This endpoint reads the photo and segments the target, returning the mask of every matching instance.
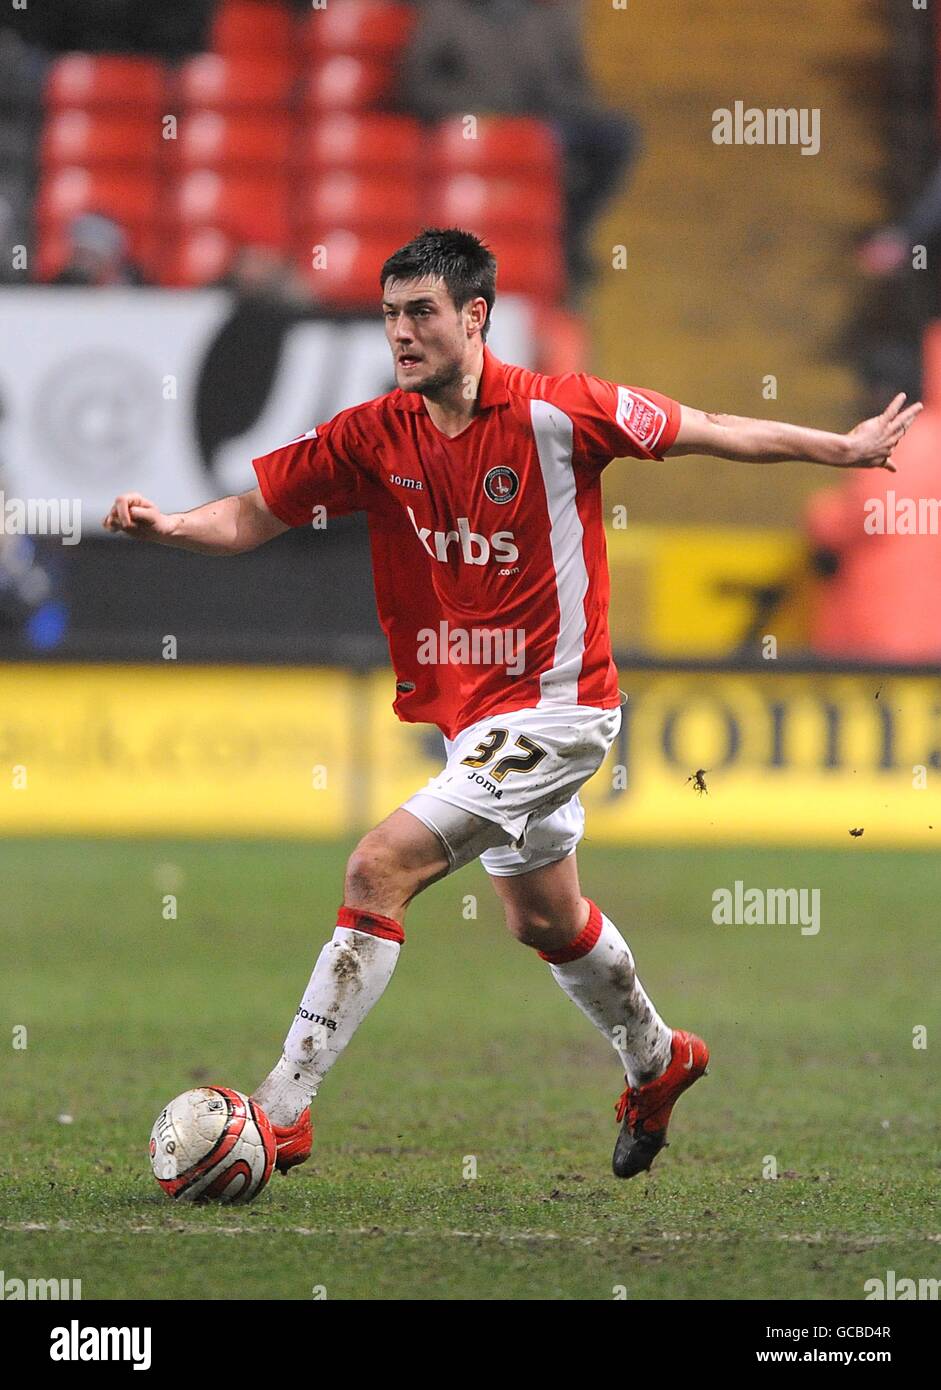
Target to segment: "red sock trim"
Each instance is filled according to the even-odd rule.
[[[588,899],[590,911],[586,925],[580,933],[568,946],[552,952],[537,952],[542,959],[553,965],[562,965],[578,959],[590,952],[598,941],[602,927],[602,915],[600,909]]]
[[[344,906],[338,909],[337,926],[352,929],[384,939],[392,940],[401,945],[405,940],[404,931],[400,923],[383,915],[355,908]]]

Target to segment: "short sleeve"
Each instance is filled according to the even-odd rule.
[[[572,416],[575,435],[576,461],[600,469],[615,458],[630,457],[660,460],[675,441],[680,426],[681,408],[678,402],[660,393],[644,388],[622,385],[586,374],[577,374],[571,378],[566,409]]]
[[[347,458],[349,440],[344,434],[342,417],[337,417],[283,446],[253,460],[260,490],[269,509],[286,524],[295,527],[310,524],[315,507],[323,506],[329,515],[343,515],[363,508],[362,480],[356,466]]]

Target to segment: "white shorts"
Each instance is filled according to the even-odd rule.
[[[585,815],[577,790],[599,769],[621,727],[621,708],[602,710],[592,706],[572,705],[542,709],[530,708],[488,716],[463,730],[454,740],[445,739],[447,766],[402,805],[439,836],[448,853],[453,871],[479,856],[487,872],[500,877],[524,873],[571,855],[584,834]]]

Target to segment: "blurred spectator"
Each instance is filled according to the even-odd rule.
[[[451,115],[494,113],[540,117],[555,126],[563,150],[568,271],[573,288],[579,289],[592,277],[593,267],[587,244],[591,223],[626,174],[639,148],[639,129],[625,114],[606,109],[600,102],[587,72],[581,45],[581,8],[576,0],[419,0],[419,15],[403,64],[401,94],[407,107],[429,122]]]
[[[809,501],[805,519],[820,579],[810,641],[815,652],[826,657],[905,663],[941,662],[941,446],[941,411],[926,409],[893,454],[897,470],[854,470],[840,486],[815,493]],[[916,518],[917,531],[910,535],[904,515]],[[923,508],[919,524],[919,501],[936,503]],[[877,409],[883,409],[889,397],[881,397]]]
[[[902,219],[874,229],[858,247],[856,256],[859,269],[873,281],[867,296],[861,300],[845,331],[843,346],[857,360],[865,378],[879,373],[908,389],[910,397],[920,394],[921,342],[926,325],[941,313],[941,283],[933,266],[941,232],[941,162]],[[914,262],[914,248],[924,246],[929,253],[921,264]]]
[[[146,282],[139,269],[129,258],[126,234],[118,224],[108,217],[95,213],[83,213],[74,219],[69,228],[69,257],[63,269],[52,279],[51,283],[63,286],[101,287],[119,285],[141,285]]]
[[[941,163],[939,163],[925,188],[901,222],[877,228],[864,242],[858,252],[859,266],[868,274],[879,277],[893,274],[907,264],[911,265],[913,246],[926,245],[936,239],[941,231]]]

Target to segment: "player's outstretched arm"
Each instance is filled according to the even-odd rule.
[[[242,494],[221,498],[186,512],[163,514],[153,502],[136,492],[123,493],[115,501],[102,523],[106,530],[124,533],[135,538],[208,555],[234,555],[253,549],[290,528],[269,510],[258,487]]]
[[[923,407],[920,402],[904,408],[905,394],[900,392],[882,414],[862,422],[846,434],[833,433],[780,422],[704,412],[681,405],[681,424],[674,444],[665,451],[667,455],[699,454],[751,462],[807,461],[835,467],[884,468],[895,471],[891,458],[892,452]]]

